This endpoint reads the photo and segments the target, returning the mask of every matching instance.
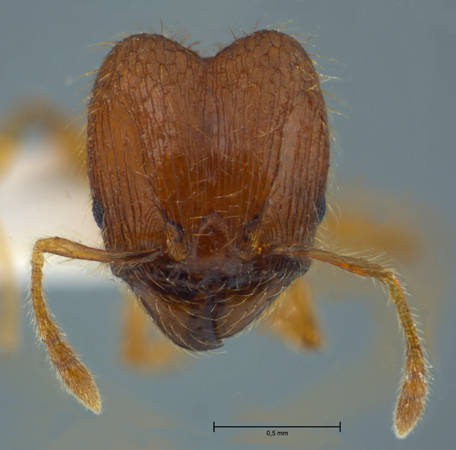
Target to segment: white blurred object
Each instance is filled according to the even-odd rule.
[[[74,169],[75,174],[69,174],[63,163],[62,152],[49,140],[35,139],[22,141],[17,147],[14,158],[4,172],[0,182],[0,220],[18,281],[27,283],[30,272],[30,256],[35,241],[42,237],[59,236],[78,241],[88,245],[100,246],[99,230],[92,217],[90,195],[88,185],[77,180],[75,175],[79,168]],[[46,270],[45,277],[53,282],[71,282],[72,275],[77,275],[81,270],[67,264],[52,264],[52,270]]]

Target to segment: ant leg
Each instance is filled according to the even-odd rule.
[[[2,150],[0,154],[0,169],[4,164],[4,160],[10,160],[14,154],[14,149],[24,130],[31,126],[37,126],[56,142],[60,150],[59,155],[63,156],[62,161],[67,166],[69,173],[74,173],[75,163],[81,168],[81,174],[86,161],[83,155],[85,146],[84,142],[85,140],[79,126],[75,125],[74,120],[63,111],[55,104],[42,97],[32,97],[28,96],[12,105],[8,114],[0,123],[0,147]],[[79,173],[75,175],[79,178]]]
[[[1,305],[0,318],[0,351],[7,353],[13,352],[16,348],[18,341],[19,317],[20,307],[19,294],[14,274],[12,258],[2,229],[0,227],[0,272],[2,280],[0,284],[0,301]]]
[[[92,376],[86,367],[79,359],[70,345],[64,340],[63,335],[52,319],[52,314],[47,306],[42,293],[42,270],[44,263],[43,253],[48,253],[74,259],[97,261],[103,263],[117,263],[124,264],[141,262],[141,260],[152,260],[156,250],[137,252],[115,252],[91,248],[62,238],[54,237],[55,238],[40,239],[35,244],[32,255],[32,270],[31,299],[36,321],[36,330],[39,338],[45,345],[51,361],[55,367],[64,386],[80,401],[88,408],[98,414],[101,410],[101,402],[99,393]]]
[[[286,248],[282,247],[275,249],[276,253],[307,257],[329,263],[352,273],[362,276],[375,278],[388,286],[391,298],[396,306],[399,319],[403,329],[406,343],[406,359],[401,388],[394,412],[394,430],[397,437],[404,438],[412,431],[423,412],[428,390],[428,381],[427,364],[414,322],[404,296],[404,292],[394,272],[379,265],[360,258],[345,256],[314,248]]]
[[[319,328],[315,310],[309,286],[304,279],[300,278],[293,282],[291,286],[287,288],[283,298],[275,300],[279,302],[270,314],[266,316],[265,320],[268,326],[271,328],[286,341],[299,348],[317,349],[321,347],[323,343],[323,338]]]

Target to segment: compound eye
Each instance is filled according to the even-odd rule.
[[[325,194],[323,193],[320,198],[320,199],[316,205],[316,223],[319,224],[321,223],[324,217],[326,210],[326,205]]]
[[[98,200],[97,198],[93,198],[92,208],[92,212],[95,220],[97,224],[100,229],[104,229],[103,228],[104,208]]]

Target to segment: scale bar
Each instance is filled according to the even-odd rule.
[[[213,421],[213,433],[218,428],[266,428],[270,429],[283,428],[337,428],[341,433],[341,422],[339,422],[339,425],[217,425]]]

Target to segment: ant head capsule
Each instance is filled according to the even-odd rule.
[[[114,274],[128,283],[161,330],[178,345],[195,350],[206,350],[221,346],[222,339],[236,334],[257,318],[294,279],[307,271],[311,262],[306,258],[275,254],[273,248],[312,245],[316,228],[324,213],[324,196],[329,160],[329,142],[325,107],[317,75],[307,54],[294,38],[275,31],[262,31],[240,39],[211,58],[203,59],[194,52],[162,36],[143,34],[132,36],[117,44],[105,59],[98,74],[89,106],[88,141],[88,165],[96,220],[101,227],[106,249],[114,251],[137,251],[160,247],[160,256],[150,262],[112,267]]]

